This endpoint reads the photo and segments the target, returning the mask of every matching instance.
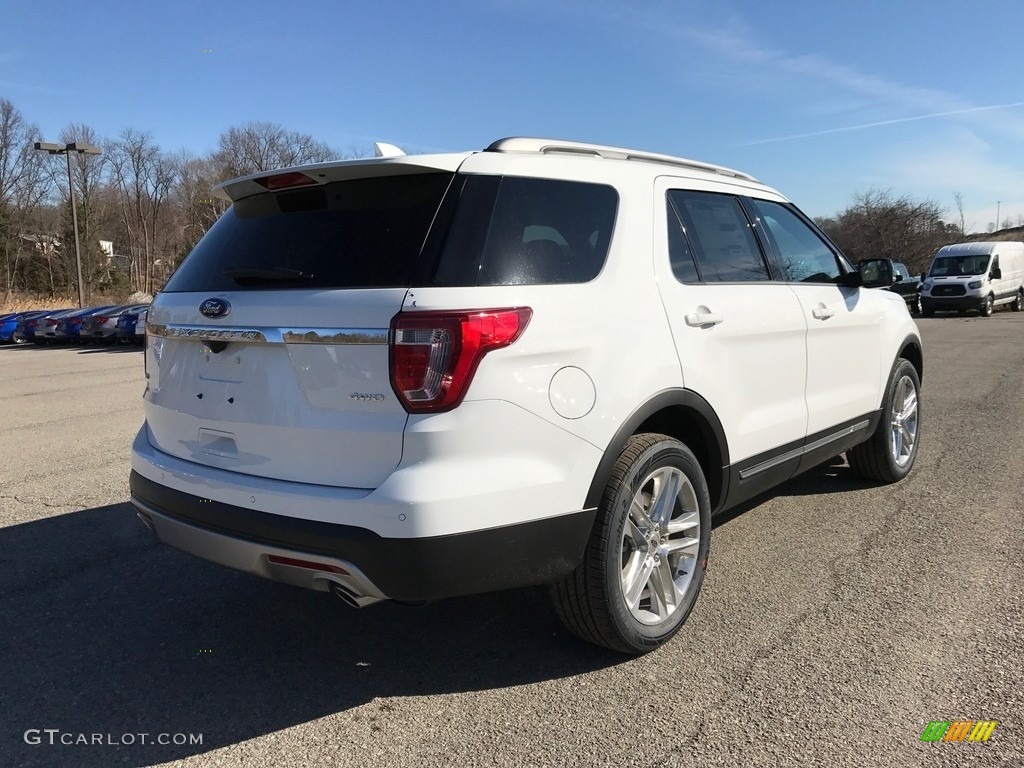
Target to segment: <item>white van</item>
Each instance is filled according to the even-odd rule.
[[[990,316],[996,306],[1008,303],[1015,312],[1024,308],[1024,242],[1017,241],[979,242],[947,245],[937,251],[925,276],[922,294],[923,314],[929,317],[937,311],[956,310],[962,314],[967,310],[978,310],[983,317]]]

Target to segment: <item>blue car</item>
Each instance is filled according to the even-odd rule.
[[[78,310],[61,318],[56,327],[56,337],[58,340],[78,342],[82,342],[81,331],[83,322],[88,316],[104,312],[114,308],[118,305],[107,305],[99,307],[91,307]]]
[[[34,334],[36,325],[38,320],[61,310],[44,310],[23,313],[18,320],[13,335],[13,340],[18,343],[30,342],[34,340]]]
[[[0,343],[12,343],[14,340],[13,335],[18,322],[25,313],[10,313],[0,316]]]

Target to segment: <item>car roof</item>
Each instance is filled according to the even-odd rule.
[[[268,188],[263,182],[276,177],[285,181],[284,177],[299,174],[306,177],[298,186],[306,188],[352,178],[373,175],[398,175],[418,173],[430,170],[456,172],[467,158],[482,151],[459,153],[387,156],[334,161],[262,172],[226,181],[214,188],[214,192],[224,199],[234,201],[267,192]],[[602,161],[655,165],[661,169],[672,168],[712,179],[737,181],[761,185],[756,178],[738,170],[691,159],[627,148],[556,139],[521,137],[508,137],[492,143],[481,152],[497,155],[571,156]]]

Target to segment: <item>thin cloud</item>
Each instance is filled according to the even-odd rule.
[[[781,142],[845,132],[856,131],[904,123],[993,110],[1018,108],[1024,106],[1024,102],[1015,102],[1013,103],[964,108],[934,113],[838,127],[816,131],[758,140],[744,143],[736,146],[753,146]]]

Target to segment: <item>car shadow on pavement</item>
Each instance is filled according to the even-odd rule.
[[[328,595],[285,586],[210,564],[157,542],[126,503],[54,516],[0,529],[0,750],[4,765],[144,766],[203,753],[365,704],[377,697],[401,697],[499,688],[576,675],[624,662],[625,657],[581,643],[561,627],[542,588],[448,600],[421,607],[384,603],[359,611]],[[159,734],[201,735],[202,744],[155,744]],[[101,738],[101,744],[82,745],[82,739]]]
[[[864,490],[877,487],[878,483],[863,478],[850,468],[844,454],[826,461],[769,490],[735,506],[713,518],[713,527],[717,528],[730,522],[773,498],[792,496],[826,496],[830,494]]]

